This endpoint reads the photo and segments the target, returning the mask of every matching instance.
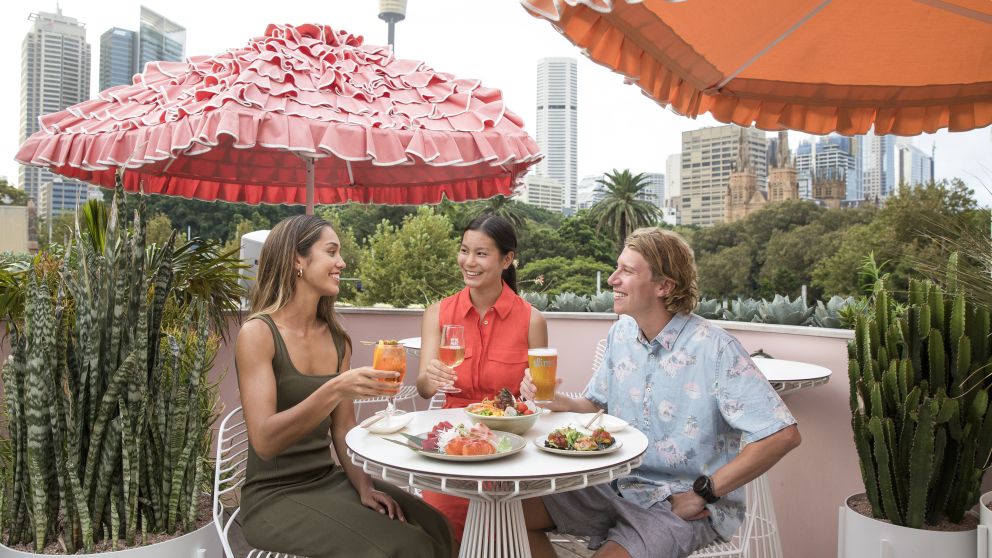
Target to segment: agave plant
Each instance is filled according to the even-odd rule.
[[[173,246],[170,240],[152,266],[145,251],[143,203],[139,204],[132,227],[127,228],[122,190],[119,186],[108,220],[103,248],[79,225],[58,269],[36,265],[26,273],[24,324],[12,337],[12,354],[3,371],[11,450],[10,501],[3,504],[2,529],[8,544],[31,544],[38,553],[51,541],[60,540],[71,554],[79,549],[91,552],[96,541],[125,539],[129,545],[145,533],[174,533],[193,529],[207,471],[212,424],[218,414],[216,388],[205,381],[217,348],[217,337],[210,334],[206,301],[194,300],[187,315],[165,316],[166,305],[176,304],[173,282]]]
[[[551,303],[550,310],[561,312],[583,312],[587,311],[590,301],[586,297],[569,292],[564,292],[557,295]]]
[[[547,310],[549,305],[549,300],[546,294],[535,292],[521,292],[520,296],[538,310],[543,311]]]
[[[817,305],[814,311],[814,325],[819,327],[836,328],[845,328],[842,313],[846,306],[855,304],[856,301],[854,297],[843,298],[835,295],[825,304],[821,301],[817,301]]]
[[[613,305],[614,295],[610,290],[591,297],[588,308],[592,312],[613,312]]]
[[[759,301],[752,298],[743,299],[739,297],[734,301],[728,301],[727,307],[723,311],[723,319],[742,322],[756,322],[760,323],[762,320],[759,314]]]
[[[714,320],[718,320],[722,319],[723,313],[723,305],[721,299],[711,299],[701,298],[697,304],[694,313],[704,318]]]
[[[759,313],[763,323],[786,325],[810,325],[814,307],[807,307],[801,298],[797,297],[793,302],[788,296],[776,295],[771,303],[763,299],[759,305]]]

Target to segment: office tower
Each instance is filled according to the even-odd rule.
[[[828,136],[818,138],[815,142],[804,141],[799,144],[796,151],[795,163],[797,175],[800,185],[800,197],[806,199],[817,199],[813,192],[813,176],[825,179],[835,180],[839,178],[845,182],[845,190],[857,190],[856,182],[860,178],[857,171],[858,163],[854,154],[858,139],[833,134]],[[830,189],[830,196],[832,200],[834,190]]]
[[[902,184],[913,186],[930,182],[934,180],[933,171],[933,161],[932,157],[913,144],[912,138],[899,138],[896,143],[895,163],[894,167],[895,175],[894,181],[897,187]]]
[[[665,175],[662,173],[645,173],[643,179],[647,185],[642,189],[641,194],[636,197],[650,202],[658,207],[664,207],[665,193]]]
[[[530,174],[524,179],[524,186],[514,197],[525,203],[531,204],[557,213],[561,213],[563,208],[563,186],[556,180],[538,175]]]
[[[99,187],[82,182],[68,179],[54,174],[52,180],[44,182],[39,190],[37,210],[43,215],[55,216],[61,213],[73,211],[78,207],[85,204],[89,199],[104,199]]]
[[[601,174],[585,176],[580,180],[577,189],[577,210],[588,209],[603,198],[605,187],[599,181],[605,179],[605,175]]]
[[[884,199],[891,195],[895,189],[896,184],[895,177],[895,137],[887,135],[880,136],[870,132],[864,137],[863,148],[864,165],[863,182],[863,191],[865,199],[873,200]]]
[[[90,46],[85,39],[85,26],[74,18],[63,16],[60,11],[55,14],[42,12],[31,14],[32,28],[26,35],[22,43],[21,63],[20,122],[19,139],[21,143],[39,129],[39,116],[60,111],[88,99],[90,91]],[[19,170],[19,184],[36,203],[42,183],[53,181],[53,173],[41,168],[22,165]],[[39,211],[39,215],[47,219],[47,215]]]
[[[135,45],[137,33],[129,30],[113,27],[102,34],[100,40],[99,84],[100,92],[113,86],[131,84],[133,76],[136,72],[137,62]]]
[[[146,64],[153,61],[180,61],[184,60],[186,32],[184,27],[141,5],[140,11],[139,28],[137,32],[114,27],[101,34],[100,47],[100,86],[101,90],[114,86],[132,84],[132,75],[142,72]]]
[[[680,196],[681,164],[681,153],[676,153],[668,156],[666,160],[666,169],[665,198],[666,206],[671,206],[670,200]]]
[[[730,175],[738,154],[742,127],[734,125],[726,125],[683,132],[680,180],[681,205],[680,220],[681,224],[706,226],[724,222],[726,206],[725,201]],[[746,128],[745,132],[747,140],[745,144],[750,150],[749,162],[755,175],[755,188],[761,191],[767,191],[767,143],[764,132],[753,128]]]
[[[535,174],[553,179],[564,187],[563,205],[574,210],[577,205],[577,64],[574,58],[546,58],[539,61],[537,72],[537,142],[545,157],[536,165]]]

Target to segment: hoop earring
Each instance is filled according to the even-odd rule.
[[[303,272],[302,268],[301,268],[297,270],[297,274],[296,274],[298,278],[302,278],[303,274]]]

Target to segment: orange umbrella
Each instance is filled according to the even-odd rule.
[[[793,129],[815,134],[863,134],[873,126],[876,134],[914,135],[943,128],[960,132],[992,124],[992,3],[988,0],[698,0],[677,3],[659,0],[520,0],[533,15],[546,19],[591,59],[625,76],[650,97],[690,118],[708,112],[719,121],[769,130]]]

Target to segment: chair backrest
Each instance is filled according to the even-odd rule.
[[[597,372],[603,361],[605,357],[607,343],[607,339],[600,339],[597,343],[592,362],[592,371],[594,375]]]
[[[247,430],[241,407],[237,407],[222,420],[218,434],[215,467],[213,498],[213,520],[227,558],[235,558],[229,540],[229,532],[235,521],[240,510],[240,489],[245,480],[245,474],[247,462],[248,442]],[[225,501],[236,503],[229,517],[224,519]]]
[[[442,409],[446,400],[446,395],[442,392],[437,392],[431,399],[429,403],[428,410],[435,410]]]

